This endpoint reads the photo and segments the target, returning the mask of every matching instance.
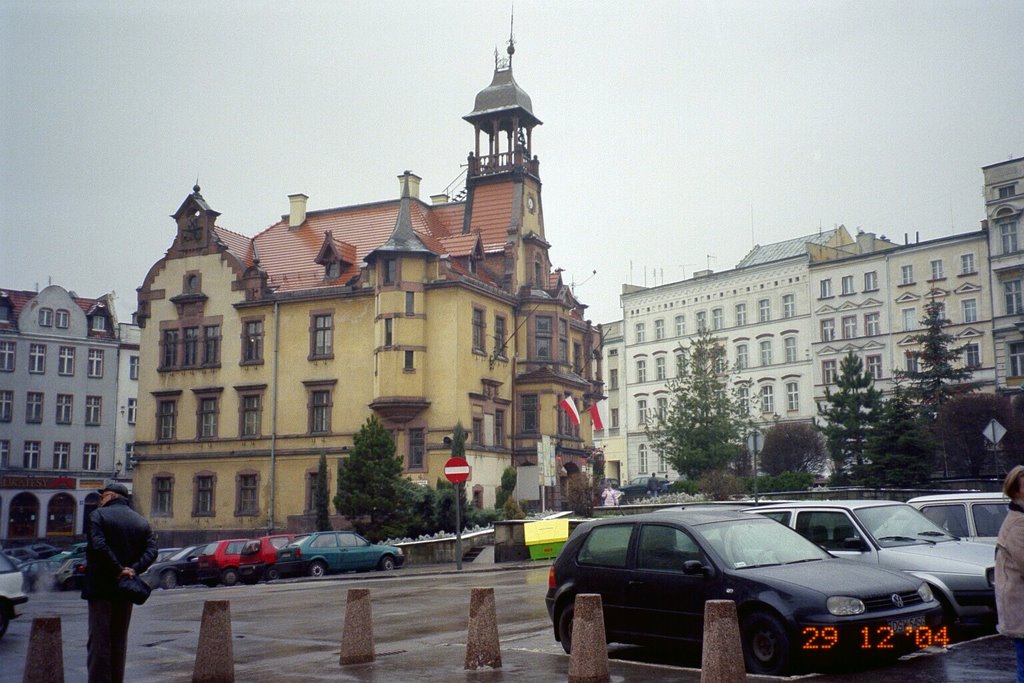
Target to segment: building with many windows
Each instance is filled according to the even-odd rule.
[[[1024,384],[1024,284],[1024,237],[1021,233],[1021,215],[1024,210],[1024,156],[983,167],[986,221],[989,237],[991,290],[993,306],[993,329],[996,382],[999,391],[1020,391]]]
[[[627,414],[624,423],[629,477],[652,472],[675,479],[676,475],[658,453],[651,452],[643,426],[652,412],[665,410],[671,398],[667,382],[676,376],[676,353],[700,328],[710,329],[725,345],[730,367],[730,379],[747,402],[753,421],[766,425],[778,420],[811,420],[816,414],[811,346],[813,339],[812,304],[818,291],[812,292],[808,276],[811,254],[822,248],[834,249],[856,242],[842,226],[820,233],[753,248],[734,269],[722,272],[698,271],[691,279],[649,288],[625,287],[622,296],[624,339],[619,366],[620,382],[625,382],[620,403]]]
[[[838,248],[815,249],[809,265],[812,291],[816,294],[813,319],[814,398],[822,401],[826,387],[835,383],[842,358],[851,352],[858,356],[881,390],[890,391],[895,370],[910,370],[916,368],[918,344],[912,338],[924,332],[921,322],[927,304],[933,300],[941,303],[950,324],[946,331],[954,336],[956,346],[963,348],[963,361],[973,370],[973,380],[981,390],[991,390],[994,384],[991,301],[988,279],[984,272],[988,259],[988,232],[984,230],[912,243],[907,235],[902,246],[870,233],[859,232],[854,243]]]
[[[189,540],[269,528],[301,529],[310,526],[319,455],[327,454],[332,495],[338,460],[351,450],[355,434],[372,414],[392,432],[408,479],[434,486],[450,453],[449,436],[458,422],[468,431],[469,490],[476,506],[492,505],[505,467],[538,464],[538,445],[550,443],[559,479],[546,498],[556,504],[567,475],[588,469],[592,451],[590,422],[585,407],[601,398],[599,335],[549,259],[534,130],[540,124],[529,97],[513,79],[510,58],[497,60],[491,84],[477,95],[473,111],[464,117],[474,130],[475,148],[469,155],[464,196],[419,198],[420,178],[408,171],[400,175],[400,196],[388,201],[309,211],[305,194],[290,195],[289,213],[252,238],[217,225],[218,215],[196,186],[173,215],[175,234],[169,252],[152,267],[139,291],[138,321],[142,328],[135,480],[136,503],[166,539]],[[579,425],[558,404],[569,398],[584,417]]]
[[[122,361],[121,337],[131,335],[132,325],[117,324],[110,294],[96,299],[81,297],[55,284],[38,291],[0,290],[0,521],[0,538],[13,539],[71,536],[83,533],[85,518],[98,501],[96,490],[118,475],[117,429],[119,389],[130,394],[130,386],[119,387],[119,365]],[[134,440],[129,429],[120,434],[125,444]]]

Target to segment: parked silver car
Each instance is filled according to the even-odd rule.
[[[929,495],[912,498],[907,503],[921,510],[923,514],[952,535],[972,541],[995,544],[999,529],[1008,512],[1009,499],[1000,493],[963,492],[957,493]]]
[[[994,550],[991,545],[962,541],[937,526],[914,507],[904,503],[877,501],[833,501],[795,502],[750,508],[748,512],[764,515],[790,527],[836,556],[866,562],[887,568],[905,571],[927,582],[945,609],[947,622],[973,626],[992,626],[995,620],[994,579]]]

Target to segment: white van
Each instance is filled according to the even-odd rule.
[[[967,540],[995,544],[999,529],[1008,511],[1009,498],[997,492],[991,493],[966,492],[946,494],[929,495],[912,498],[908,503],[917,508],[934,523],[953,535]]]

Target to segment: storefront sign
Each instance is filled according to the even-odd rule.
[[[2,475],[0,478],[0,489],[76,489],[76,482],[74,478],[68,476],[54,477],[39,477],[8,475]]]

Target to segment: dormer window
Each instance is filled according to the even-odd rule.
[[[49,308],[41,308],[38,315],[38,321],[40,326],[45,327],[51,327],[53,324],[53,310]]]
[[[106,318],[101,315],[95,315],[91,318],[91,322],[90,326],[93,331],[97,331],[99,332],[106,331],[107,328],[106,323]]]
[[[341,263],[337,261],[327,262],[325,269],[325,279],[337,279],[341,274]]]
[[[5,322],[10,321],[10,309],[8,305],[4,304],[0,304],[0,321]]]

